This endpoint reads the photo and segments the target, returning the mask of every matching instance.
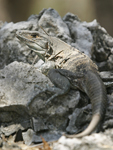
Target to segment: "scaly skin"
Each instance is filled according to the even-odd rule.
[[[46,35],[44,35],[38,32],[28,31],[18,31],[16,36],[38,54],[40,58],[44,60],[45,62],[41,69],[43,73],[47,74],[48,70],[49,71],[48,75],[50,79],[56,87],[56,88],[50,90],[56,92],[47,102],[60,95],[62,95],[68,92],[70,88],[77,88],[86,93],[89,97],[91,101],[92,105],[92,110],[93,114],[92,119],[88,127],[82,132],[78,134],[72,135],[66,135],[66,137],[71,137],[69,138],[78,137],[82,137],[90,134],[96,129],[103,119],[105,115],[107,101],[106,90],[104,85],[98,73],[98,67],[92,61],[88,56],[82,53],[78,50],[57,38]],[[56,68],[58,69],[53,69]]]

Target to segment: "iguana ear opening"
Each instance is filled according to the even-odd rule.
[[[30,37],[31,35],[31,38],[41,39],[41,38],[38,33],[31,33]]]

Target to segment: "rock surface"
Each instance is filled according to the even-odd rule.
[[[67,137],[67,139],[63,136],[59,139],[57,143],[54,143],[54,150],[112,150],[113,148],[113,129],[111,130],[106,130],[106,132],[98,134],[96,134],[96,133],[89,136],[84,137],[81,139],[73,138],[75,139],[68,139]]]
[[[38,93],[48,85],[53,86],[49,79],[38,70],[43,63],[38,59],[34,65],[35,66],[31,65],[33,61],[36,54],[16,38],[16,30],[34,30],[42,32],[41,25],[49,35],[57,37],[71,45],[75,47],[86,54],[97,64],[99,68],[100,74],[107,86],[108,102],[107,110],[104,123],[102,129],[106,132],[95,134],[79,139],[66,139],[63,137],[60,138],[57,144],[54,145],[53,149],[58,150],[62,149],[66,150],[71,149],[100,149],[113,149],[113,146],[111,142],[113,137],[113,130],[106,130],[113,127],[113,71],[112,73],[113,65],[113,38],[108,34],[106,30],[99,25],[96,20],[88,23],[87,22],[83,22],[76,16],[74,14],[68,13],[62,18],[59,15],[54,9],[44,9],[37,15],[33,15],[29,17],[27,21],[20,22],[16,23],[1,23],[0,26],[0,95],[0,119],[1,123],[0,130],[0,134],[8,137],[12,134],[14,139],[16,133],[20,129],[22,130],[22,134],[25,144],[29,145],[33,143],[39,143],[42,141],[39,135],[42,135],[45,140],[49,141],[58,139],[65,131],[71,134],[84,130],[89,123],[91,119],[92,114],[90,101],[88,97],[83,93],[78,90],[71,90],[67,95],[56,98],[50,103],[47,105],[45,105],[46,100],[52,95],[49,93],[45,93],[39,94],[33,99],[31,98]],[[4,146],[1,135],[1,147]],[[106,143],[103,142],[105,139]],[[94,143],[91,145],[92,141]]]
[[[20,128],[23,130],[27,129],[27,128],[31,127],[30,122],[31,117],[30,112],[28,106],[27,106],[29,102],[31,97],[32,97],[33,93],[38,92],[38,90],[34,90],[34,85],[38,83],[39,86],[43,87],[45,86],[44,83],[48,82],[49,85],[50,81],[49,82],[48,78],[38,71],[32,66],[31,65],[20,62],[13,62],[0,71],[0,108],[1,132],[3,133],[7,136],[8,136],[15,132]]]

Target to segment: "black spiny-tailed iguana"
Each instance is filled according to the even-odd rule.
[[[98,68],[95,63],[93,63],[91,59],[88,56],[71,46],[61,40],[57,38],[42,34],[37,31],[26,31],[20,30],[22,31],[17,31],[17,37],[27,45],[38,54],[39,57],[45,61],[45,63],[42,67],[42,72],[46,74],[48,71],[48,76],[49,78],[55,86],[56,87],[48,88],[47,90],[52,92],[55,93],[54,95],[47,100],[47,102],[60,95],[66,94],[70,89],[71,88],[78,89],[86,93],[89,97],[91,101],[93,114],[92,119],[88,127],[82,132],[78,134],[73,135],[69,135],[66,137],[81,137],[92,133],[97,127],[103,119],[105,115],[107,100],[106,90],[104,85],[98,73]]]

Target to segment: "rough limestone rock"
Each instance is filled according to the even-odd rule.
[[[84,130],[89,123],[91,119],[92,115],[91,106],[89,98],[83,93],[78,90],[71,90],[67,95],[56,98],[47,105],[45,105],[46,100],[52,95],[49,93],[39,93],[48,85],[53,86],[49,79],[38,70],[43,63],[41,60],[37,59],[33,67],[32,63],[33,63],[36,53],[31,50],[16,38],[16,30],[35,30],[45,34],[43,30],[39,27],[42,26],[49,35],[57,37],[83,52],[89,56],[99,67],[100,75],[106,83],[108,98],[108,103],[107,110],[104,123],[101,130],[107,132],[100,133],[85,137],[81,139],[65,139],[63,136],[54,147],[53,149],[58,150],[62,149],[66,150],[70,149],[100,149],[112,149],[113,145],[111,144],[112,138],[112,130],[106,130],[109,128],[113,128],[113,61],[113,39],[107,32],[104,28],[102,28],[96,20],[88,23],[84,21],[83,23],[75,14],[67,13],[62,19],[59,15],[58,12],[53,9],[49,8],[50,9],[44,9],[37,15],[33,15],[29,17],[27,21],[24,21],[16,23],[11,22],[7,23],[0,22],[0,91],[0,135],[8,136],[13,135],[13,139],[19,129],[22,129],[22,134],[25,144],[29,145],[33,143],[37,143],[41,142],[40,134],[48,141],[59,139],[58,138],[65,132],[72,134],[79,132]],[[4,145],[2,136],[1,137],[1,147]],[[106,143],[102,143],[105,139]],[[33,100],[33,96],[36,96]]]
[[[20,129],[24,130],[30,127],[31,127],[31,125],[30,121],[31,117],[30,112],[28,106],[27,106],[29,102],[31,97],[32,97],[33,93],[38,92],[38,90],[34,90],[34,85],[38,83],[39,86],[44,87],[46,82],[49,84],[50,82],[47,77],[38,71],[32,66],[31,65],[20,62],[14,62],[12,63],[4,68],[5,69],[0,70],[0,114],[1,125],[0,132],[1,132],[8,136],[15,132],[20,128]]]
[[[84,137],[81,139],[74,138],[72,139],[67,138],[67,139],[63,136],[59,139],[57,143],[54,143],[53,149],[56,150],[112,150],[113,148],[113,141],[112,143],[113,137],[113,129],[111,130],[105,130],[107,131],[103,134],[104,133],[96,134],[96,133],[89,136]]]

